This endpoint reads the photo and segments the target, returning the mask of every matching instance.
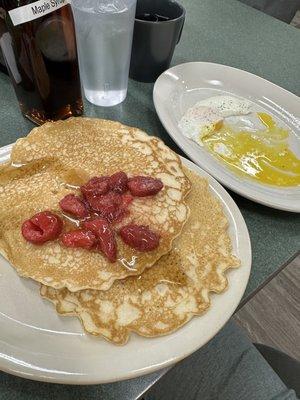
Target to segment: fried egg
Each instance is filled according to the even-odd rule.
[[[251,103],[247,100],[236,97],[223,95],[225,96],[215,96],[196,103],[195,105],[189,108],[181,119],[178,125],[183,135],[195,141],[200,144],[202,144],[202,139],[209,136],[222,127],[224,118],[245,115],[249,114],[250,112]]]
[[[208,150],[211,154],[239,176],[245,176],[261,183],[283,187],[300,186],[300,158],[290,149],[289,138],[289,130],[267,113],[252,110],[251,102],[242,98],[223,95],[208,98],[198,102],[186,111],[178,125],[183,134]]]

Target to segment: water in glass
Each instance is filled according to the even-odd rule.
[[[127,92],[129,66],[131,53],[132,39],[136,4],[136,0],[72,0],[72,4],[75,20],[76,33],[81,77],[83,87],[86,98],[93,104],[104,106],[112,106],[121,102],[125,99]]]

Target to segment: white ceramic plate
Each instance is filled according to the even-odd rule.
[[[240,301],[248,281],[251,265],[251,246],[246,224],[237,206],[228,194],[213,178],[189,161],[183,160],[187,166],[209,179],[211,190],[222,202],[230,223],[230,233],[235,254],[241,259],[241,267],[228,272],[229,282],[229,289],[221,295],[213,295],[211,309],[202,317],[195,317],[186,325],[173,334],[153,339],[142,338],[134,335],[125,346],[117,347],[100,338],[95,338],[83,333],[80,323],[76,318],[58,316],[52,305],[40,297],[38,284],[28,279],[20,278],[6,260],[0,257],[0,291],[1,295],[0,310],[0,370],[24,377],[36,380],[72,384],[90,384],[111,382],[139,376],[167,366],[189,355],[212,338],[230,318]],[[0,163],[8,160],[11,147],[0,148]]]
[[[300,159],[300,98],[280,87],[268,81],[250,73],[224,65],[202,62],[192,62],[175,66],[164,72],[156,81],[153,92],[153,97],[156,111],[164,127],[177,144],[192,160],[226,186],[237,193],[256,202],[275,208],[295,212],[300,212],[300,187],[290,188],[278,188],[258,183],[249,179],[238,177],[202,147],[182,135],[177,124],[188,108],[197,102],[209,97],[224,94],[243,97],[255,103],[258,112],[263,111],[271,114],[290,130],[289,145]]]

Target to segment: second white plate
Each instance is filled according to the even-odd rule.
[[[178,127],[178,123],[186,110],[198,101],[209,97],[223,94],[240,96],[250,100],[257,105],[257,109],[273,115],[291,130],[290,142],[293,149],[300,158],[300,101],[299,97],[264,79],[242,70],[218,64],[202,62],[192,62],[175,66],[164,72],[157,80],[154,87],[153,96],[156,111],[164,127],[177,144],[192,160],[229,188],[239,194],[254,201],[275,208],[295,212],[300,212],[300,187],[290,188],[278,188],[258,183],[249,179],[239,177],[232,172],[205,150],[184,136]]]

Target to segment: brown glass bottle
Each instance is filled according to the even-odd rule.
[[[12,81],[23,114],[37,124],[41,124],[45,121],[63,119],[73,116],[78,116],[82,114],[83,108],[76,43],[73,17],[71,6],[67,4],[48,14],[18,25],[14,25],[8,11],[34,2],[29,0],[0,0],[0,43],[10,77]]]

